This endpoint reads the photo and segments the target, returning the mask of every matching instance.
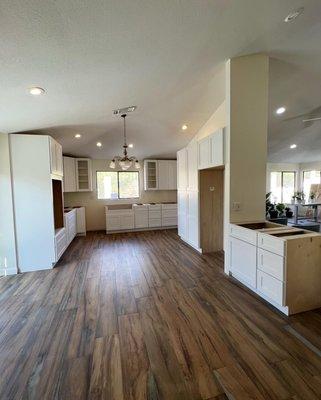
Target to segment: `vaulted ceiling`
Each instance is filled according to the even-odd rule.
[[[0,131],[7,132],[31,131],[49,133],[61,141],[65,153],[96,158],[108,158],[119,152],[122,141],[122,127],[120,119],[111,113],[114,108],[137,104],[137,110],[128,117],[128,141],[134,144],[133,153],[139,157],[170,157],[190,140],[225,98],[224,62],[231,57],[258,52],[266,52],[273,57],[271,64],[269,155],[270,161],[303,161],[298,158],[321,159],[321,121],[306,128],[300,119],[288,119],[320,107],[321,57],[320,47],[321,39],[321,2],[317,0],[157,0],[58,0],[54,1],[32,0],[2,0],[0,6],[0,72],[1,80],[0,103]],[[296,21],[284,23],[285,16],[300,6],[306,7],[304,12]],[[31,97],[27,89],[33,85],[45,88],[45,96]],[[274,109],[284,104],[288,111],[280,117],[275,116]],[[288,146],[294,141],[299,145],[295,152],[290,152]],[[180,130],[183,123],[189,125],[186,131]],[[75,133],[81,133],[81,139],[74,139]],[[97,140],[104,145],[100,148],[95,147]]]

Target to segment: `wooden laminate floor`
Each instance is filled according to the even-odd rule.
[[[31,273],[0,279],[0,399],[60,399],[157,400],[238,399],[321,399],[321,359],[317,352],[321,347],[321,310],[286,318],[242,288],[222,273],[223,255],[202,256],[182,243],[175,232],[169,231],[108,235],[95,233],[76,238],[54,270]]]

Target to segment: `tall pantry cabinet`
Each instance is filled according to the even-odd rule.
[[[64,222],[62,188],[63,168],[61,145],[49,136],[39,135],[11,134],[10,139],[12,174],[13,196],[15,219],[17,254],[19,271],[22,272],[52,268],[59,258],[59,248],[64,245]]]

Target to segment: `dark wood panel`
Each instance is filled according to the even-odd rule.
[[[181,242],[174,230],[109,235],[99,232],[75,239],[54,270],[0,278],[0,399],[39,399],[80,400],[84,399],[133,400],[204,400],[245,399],[321,399],[321,359],[315,349],[321,350],[321,309],[287,318],[223,273],[223,253],[199,254]],[[301,339],[291,333],[294,328]]]

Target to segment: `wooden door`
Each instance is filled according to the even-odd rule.
[[[219,251],[223,249],[223,200],[224,178],[224,170],[218,170],[215,169],[211,170],[204,170],[200,171],[200,212],[201,246],[203,253]]]

